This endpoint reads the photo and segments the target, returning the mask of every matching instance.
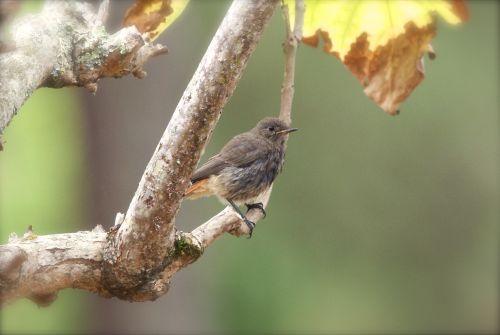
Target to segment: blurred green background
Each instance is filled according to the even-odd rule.
[[[290,137],[285,168],[275,185],[266,220],[260,222],[251,240],[226,236],[209,248],[201,259],[176,275],[169,293],[155,302],[132,304],[75,290],[64,290],[49,308],[39,308],[29,301],[19,301],[1,310],[1,333],[375,333],[493,333],[498,331],[499,299],[499,113],[499,3],[492,1],[470,1],[471,21],[455,28],[441,23],[433,44],[438,59],[426,62],[426,78],[401,108],[402,114],[394,118],[383,113],[363,93],[359,83],[335,58],[304,46],[299,48],[293,122],[301,131]],[[145,166],[184,89],[230,3],[226,1],[193,1],[175,24],[158,39],[169,47],[171,53],[153,60],[147,65],[148,77],[141,81],[133,78],[101,80],[96,97],[80,89],[38,90],[28,101],[5,132],[5,149],[0,154],[0,237],[4,244],[12,231],[21,235],[30,224],[38,235],[87,229],[99,224],[110,228],[116,212],[126,209]],[[216,152],[231,136],[251,128],[261,117],[278,114],[280,88],[283,70],[281,47],[284,29],[281,15],[277,12],[250,62],[237,90],[225,109],[203,159]],[[190,230],[223,208],[215,198],[184,203],[176,224],[182,229]],[[113,1],[109,29],[115,31],[130,1]]]

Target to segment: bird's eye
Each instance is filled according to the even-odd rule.
[[[275,127],[269,127],[268,129],[269,131],[274,132],[275,131]]]

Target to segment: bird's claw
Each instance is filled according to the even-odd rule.
[[[259,209],[262,213],[264,215],[264,219],[267,215],[267,214],[265,210],[262,202],[258,202],[260,203],[249,204],[245,204],[247,208],[247,212],[252,209]]]
[[[255,227],[255,223],[251,221],[246,218],[244,218],[244,221],[247,226],[248,226],[249,230],[249,237],[247,238],[251,238],[252,236],[253,230]]]

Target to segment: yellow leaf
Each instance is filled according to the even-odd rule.
[[[135,25],[140,32],[144,33],[148,33],[151,40],[155,39],[180,15],[186,6],[189,0],[136,0],[136,2],[128,9],[124,19],[124,26]]]
[[[387,113],[396,114],[400,105],[423,78],[424,72],[422,55],[431,48],[429,43],[435,34],[435,14],[440,15],[447,23],[456,24],[467,19],[468,13],[462,1],[420,0],[305,0],[305,9],[303,35],[303,42],[314,47],[318,46],[320,38],[324,41],[323,51],[336,55],[355,75],[365,88],[365,93],[378,103]],[[285,0],[289,8],[291,22],[294,22],[295,12],[294,0]]]

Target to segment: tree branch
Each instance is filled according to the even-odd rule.
[[[102,252],[106,242],[106,232],[99,226],[92,231],[42,236],[36,236],[30,231],[20,238],[14,235],[10,238],[8,244],[0,247],[0,302],[5,303],[19,298],[26,297],[43,306],[47,305],[55,299],[57,290],[70,287],[84,289],[109,297],[110,295],[101,283],[102,269]]]
[[[302,33],[305,7],[304,6],[304,0],[296,0],[295,3],[295,22],[293,32],[290,22],[288,6],[283,3],[282,7],[285,23],[286,35],[286,39],[283,45],[283,49],[285,56],[285,65],[284,76],[281,93],[281,101],[280,118],[286,121],[290,124],[291,122],[291,115],[294,93],[295,71],[295,65],[296,51],[299,43],[302,37]]]
[[[176,232],[174,221],[190,177],[225,104],[233,92],[257,43],[277,4],[277,0],[256,0],[251,2],[234,1],[224,19],[178,105],[144,173],[137,190],[125,215],[119,215],[116,224],[107,234],[101,233],[97,236],[78,233],[61,235],[64,252],[55,259],[49,255],[44,258],[55,260],[44,271],[46,288],[34,284],[40,267],[38,257],[43,250],[49,249],[56,235],[43,237],[47,243],[35,243],[40,237],[19,241],[15,240],[0,248],[0,255],[5,255],[6,261],[0,267],[0,287],[3,293],[1,298],[3,302],[25,296],[47,296],[65,287],[78,287],[107,296],[114,296],[133,301],[153,300],[165,293],[168,289],[171,276],[180,269],[198,258],[207,244],[203,245],[195,234]],[[81,266],[83,255],[90,255],[92,265]],[[63,277],[64,272],[72,270],[72,276]],[[50,284],[51,276],[62,279]],[[85,245],[87,240],[92,246],[92,252]],[[106,241],[103,246],[103,236]]]
[[[142,77],[146,74],[141,68],[149,58],[167,52],[163,45],[148,43],[135,27],[124,28],[112,35],[107,34],[104,26],[109,0],[104,0],[96,14],[90,3],[70,1],[48,1],[40,14],[24,17],[14,24],[12,29],[15,46],[12,51],[0,53],[0,68],[2,72],[0,79],[0,135],[29,96],[39,87],[84,86],[92,92],[97,91],[97,82],[102,77],[120,77],[131,73],[138,77]]]

